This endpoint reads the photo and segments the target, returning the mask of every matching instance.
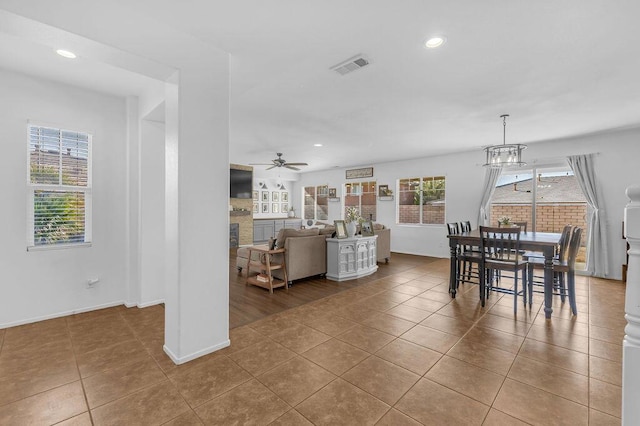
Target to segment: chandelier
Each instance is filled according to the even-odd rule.
[[[508,114],[504,114],[499,117],[503,118],[503,144],[490,146],[485,148],[486,158],[485,167],[492,167],[497,168],[505,166],[523,166],[527,164],[522,159],[522,152],[526,147],[526,145],[520,144],[506,144],[506,118],[510,116]]]

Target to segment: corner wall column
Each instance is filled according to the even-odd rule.
[[[631,201],[625,208],[625,236],[630,246],[629,255],[626,287],[625,306],[627,324],[623,343],[622,400],[622,425],[635,425],[640,417],[640,374],[640,185],[635,185],[627,188],[626,193]]]

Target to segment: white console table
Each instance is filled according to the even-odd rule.
[[[356,237],[343,239],[331,238],[327,238],[327,272],[326,277],[331,280],[338,281],[343,281],[367,276],[377,271],[377,235],[366,237]]]

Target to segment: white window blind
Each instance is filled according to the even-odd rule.
[[[29,198],[27,224],[27,233],[28,247],[56,246],[86,243],[92,241],[89,222],[91,203],[91,135],[87,133],[39,126],[29,125],[29,169],[28,174]]]

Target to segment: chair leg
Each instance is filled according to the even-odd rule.
[[[518,314],[517,313],[517,309],[518,303],[517,299],[518,291],[518,275],[517,271],[515,271],[514,276],[514,289],[513,287],[514,295],[514,315]]]
[[[485,305],[485,296],[486,276],[486,271],[484,271],[484,269],[479,267],[479,270],[482,269],[482,271],[479,275],[479,282],[480,280],[479,286],[481,305],[483,308]]]
[[[565,274],[561,272],[559,273],[558,274],[558,280],[559,290],[561,297],[561,302],[564,303],[565,301],[566,296],[565,279]]]
[[[571,271],[567,273],[567,279],[568,293],[571,310],[573,315],[577,315],[576,297],[575,292],[575,272]]]
[[[528,279],[527,286],[529,294],[529,307],[532,308],[533,294],[533,266],[529,266],[528,271]]]

